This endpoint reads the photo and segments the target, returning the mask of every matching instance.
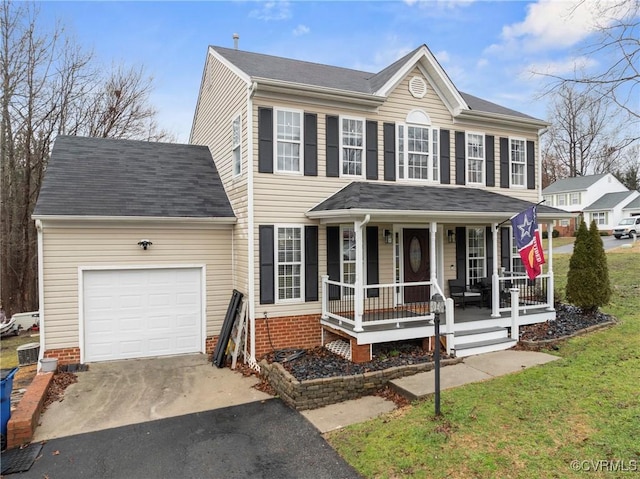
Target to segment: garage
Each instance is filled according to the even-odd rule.
[[[202,352],[202,273],[200,268],[163,268],[157,269],[88,270],[83,272],[83,305],[84,317],[85,361],[90,362]]]

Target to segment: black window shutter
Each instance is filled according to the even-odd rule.
[[[492,187],[495,186],[495,157],[494,140],[494,136],[490,135],[485,135],[486,149],[486,186]]]
[[[317,114],[305,113],[304,116],[304,176],[317,176]]]
[[[340,173],[339,156],[339,118],[336,116],[326,116],[326,177],[339,177]]]
[[[450,184],[450,167],[451,169],[450,160],[450,130],[440,130],[440,139],[439,137],[440,145],[440,184]]]
[[[384,180],[389,181],[396,181],[395,135],[395,123],[384,123],[383,127],[384,167]]]
[[[466,183],[465,173],[466,169],[466,145],[465,132],[455,131],[455,150],[456,172],[456,185],[465,185]]]
[[[526,157],[527,165],[527,189],[535,189],[536,180],[535,175],[535,145],[533,141],[526,141],[526,151],[527,159]]]
[[[366,179],[377,180],[378,178],[378,142],[377,121],[366,121]]]
[[[366,227],[366,247],[367,275],[367,284],[379,284],[379,246],[378,227],[374,226]],[[367,297],[379,297],[379,288],[367,289]]]
[[[306,302],[318,300],[318,283],[319,279],[318,258],[318,226],[310,225],[312,226],[305,226],[305,300]]]
[[[456,227],[456,275],[457,279],[461,279],[466,283],[466,227]]]
[[[260,304],[273,304],[275,300],[274,273],[275,275],[274,264],[274,225],[259,225],[259,252],[260,274]]]
[[[273,173],[273,112],[271,108],[258,107],[258,154],[259,172],[264,173]]]
[[[326,226],[327,244],[327,273],[330,280],[341,282],[341,252],[340,229],[338,226]],[[335,286],[329,286],[329,300],[340,299],[340,288]]]
[[[486,272],[486,276],[490,278],[492,276],[493,268],[493,242],[492,227],[488,226],[485,232],[487,257]]]
[[[500,230],[501,257],[501,266],[507,270],[511,270],[511,241],[510,243],[511,235],[511,229],[503,226]]]
[[[500,137],[500,188],[509,188],[510,182],[509,154],[509,142],[508,138]]]

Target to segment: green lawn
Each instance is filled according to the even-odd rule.
[[[366,477],[395,478],[406,477],[429,478],[541,478],[587,477],[632,477],[640,473],[640,276],[640,253],[607,254],[614,293],[611,304],[603,309],[621,320],[618,326],[569,340],[553,353],[561,356],[562,360],[485,382],[442,392],[442,418],[435,420],[433,399],[422,401],[371,421],[328,434],[328,440],[348,462]],[[580,466],[603,467],[600,460],[620,460],[625,467],[638,466],[636,473],[572,471],[571,461],[579,461]],[[556,288],[564,289],[570,255],[555,255]]]
[[[16,348],[27,343],[39,343],[39,336],[23,331],[19,336],[6,336],[0,340],[0,368],[12,368],[18,366],[19,363]]]

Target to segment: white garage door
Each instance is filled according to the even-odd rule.
[[[202,348],[202,313],[201,268],[173,268],[169,269],[144,269],[83,271],[84,346],[84,361],[91,362],[200,352]]]

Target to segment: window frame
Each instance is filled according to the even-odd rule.
[[[598,226],[607,226],[608,224],[608,216],[607,211],[595,211],[590,213],[591,220],[596,222],[597,227]]]
[[[362,117],[345,116],[341,115],[339,117],[339,157],[340,177],[357,178],[363,178],[365,174],[366,164],[366,119]],[[344,137],[343,122],[346,121],[355,121],[360,122],[361,126],[362,142],[361,146],[344,145]],[[358,150],[361,152],[360,157],[360,174],[352,174],[344,172],[345,161],[344,156],[344,148]]]
[[[355,229],[353,224],[345,224],[340,226],[341,253],[340,256],[340,283],[355,285],[357,264],[356,257],[345,261],[344,248],[345,233],[349,232],[353,235],[349,240],[349,246],[351,246],[351,238],[353,243],[354,253],[357,246]],[[352,265],[353,269],[351,273],[353,276],[353,282],[346,281],[345,276],[345,265],[347,264]],[[356,291],[345,288],[341,296],[346,297],[352,296],[346,293],[349,291]]]
[[[273,111],[273,168],[274,173],[292,175],[302,175],[304,170],[304,111],[299,109],[275,107],[274,106]],[[299,140],[284,139],[280,139],[278,133],[278,113],[289,113],[299,115]],[[280,143],[293,144],[298,144],[298,170],[280,169],[278,162],[278,146]]]
[[[440,183],[441,164],[440,157],[440,131],[439,127],[434,127],[429,124],[423,124],[408,122],[396,124],[396,176],[398,180],[410,182],[431,183]],[[428,140],[429,150],[427,154],[427,178],[409,178],[407,172],[410,152],[408,147],[409,141],[408,128],[418,128],[427,130],[430,136]]]
[[[296,224],[274,224],[274,297],[276,304],[299,303],[305,301],[304,293],[305,289],[305,230],[304,225]],[[279,234],[281,229],[298,229],[300,236],[300,257],[299,261],[285,261],[281,262],[279,258],[280,248],[280,241]],[[280,268],[281,264],[286,265],[299,265],[299,297],[280,298]]]
[[[473,185],[485,185],[486,181],[486,136],[484,132],[470,131],[465,131],[465,176],[466,184]],[[469,156],[470,136],[478,136],[482,138],[482,156],[474,157]],[[471,171],[470,166],[470,160],[482,162],[480,170],[481,177],[480,181],[471,181],[470,178]]]
[[[466,226],[465,251],[465,262],[467,285],[472,285],[471,279],[472,279],[471,271],[478,268],[471,268],[471,259],[475,260],[482,259],[482,273],[479,277],[473,276],[476,282],[481,279],[487,277],[487,240],[485,227],[480,225],[476,226]],[[481,232],[482,236],[482,246],[483,256],[471,256],[471,247],[470,243],[471,239],[471,231],[477,232]]]
[[[572,206],[581,204],[581,196],[580,192],[572,192],[568,194],[568,205]],[[575,199],[576,201],[573,200]]]
[[[567,195],[565,194],[560,194],[556,195],[556,206],[567,206]]]
[[[242,116],[239,112],[232,120],[232,144],[231,148],[232,156],[232,172],[234,177],[242,176],[242,146],[241,148],[242,140]],[[236,137],[235,133],[236,123],[238,124],[237,129],[238,127],[237,144],[236,141]]]
[[[522,188],[526,188],[527,184],[527,157],[526,138],[518,137],[509,137],[509,173],[510,187]],[[522,161],[515,161],[513,146],[516,141],[522,144]],[[522,177],[522,183],[514,183],[514,167],[517,166],[521,167],[522,171],[521,175]]]

